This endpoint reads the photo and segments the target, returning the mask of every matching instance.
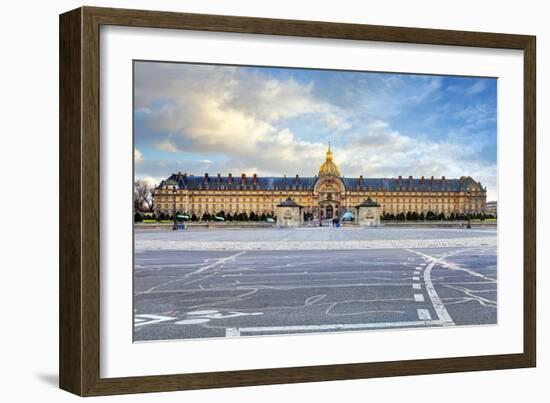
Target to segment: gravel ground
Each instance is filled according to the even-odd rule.
[[[135,230],[135,251],[154,250],[281,250],[328,250],[432,248],[441,247],[464,247],[487,246],[496,247],[497,237],[496,229],[459,229],[421,228],[310,228],[284,229],[270,228],[268,229],[220,229],[181,231],[161,230]]]

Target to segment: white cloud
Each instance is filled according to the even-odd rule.
[[[142,180],[153,186],[157,185],[158,184],[163,180],[166,178],[160,177],[155,177],[147,175],[137,175],[136,173],[135,179],[138,180]]]
[[[182,150],[179,150],[176,144],[167,139],[165,139],[156,144],[157,149],[158,149],[162,151],[173,152],[177,152]]]
[[[480,93],[484,91],[487,87],[487,81],[483,80],[479,80],[474,83],[474,84],[467,88],[466,92],[471,95]]]
[[[433,77],[428,80],[426,85],[422,86],[419,90],[415,95],[411,96],[411,101],[418,103],[425,101],[436,94],[440,89],[442,85],[442,81],[440,77]]]
[[[343,110],[315,96],[313,83],[302,84],[292,79],[278,79],[257,73],[245,75],[237,68],[209,66],[189,66],[146,63],[136,68],[136,107],[147,111],[146,117],[151,129],[150,139],[160,150],[175,153],[220,153],[227,158],[221,161],[199,160],[185,162],[186,169],[209,170],[237,175],[241,173],[265,175],[289,175],[313,176],[324,159],[326,148],[325,139],[305,140],[298,138],[286,124],[289,119],[308,115],[324,125],[334,136],[342,135],[342,143],[347,143],[345,148],[335,149],[335,159],[345,176],[388,177],[403,175],[460,177],[466,173],[490,188],[490,198],[496,198],[496,166],[479,159],[473,146],[455,143],[450,140],[432,141],[417,135],[413,137],[395,130],[383,119],[353,121],[353,132],[342,133],[352,126],[350,122],[353,112]],[[437,96],[442,84],[440,78],[419,78],[419,82],[424,83],[410,101],[421,102]],[[482,107],[472,107],[459,112],[462,116],[455,116],[473,124],[488,117]],[[401,86],[402,81],[387,76],[387,86]],[[157,164],[154,172],[168,172],[161,165]],[[161,100],[163,107],[152,107]],[[168,167],[177,166],[175,162]]]
[[[480,125],[484,124],[488,122],[492,122],[496,121],[496,117],[491,109],[487,105],[483,104],[473,104],[467,106],[453,114],[453,117],[463,119],[466,124],[473,125]]]
[[[142,163],[144,159],[143,156],[143,154],[136,148],[134,148],[134,162],[136,165]]]
[[[289,128],[277,126],[281,121],[304,115],[319,115],[319,121],[324,123],[328,129],[347,128],[344,113],[332,104],[320,101],[313,95],[313,84],[301,84],[292,79],[277,79],[256,73],[244,75],[241,70],[211,66],[193,66],[145,64],[136,69],[136,79],[140,89],[136,93],[136,107],[149,109],[148,121],[153,133],[169,133],[168,137],[159,136],[153,139],[158,149],[171,152],[225,152],[237,157],[256,157],[263,154],[268,157],[275,156],[283,160],[294,160],[295,147],[301,146]],[[160,99],[166,100],[160,109],[151,109],[151,104]]]

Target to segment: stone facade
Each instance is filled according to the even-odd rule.
[[[195,176],[182,173],[173,174],[156,187],[153,197],[155,212],[173,213],[178,211],[201,217],[204,213],[215,214],[221,211],[228,213],[251,213],[276,215],[276,206],[289,197],[303,207],[302,211],[315,218],[325,219],[342,216],[345,211],[351,209],[369,197],[380,205],[381,213],[397,214],[411,212],[445,214],[472,214],[484,212],[486,204],[486,189],[471,177],[465,176],[455,179],[427,177],[365,178],[361,176],[354,178],[343,177],[333,159],[333,154],[329,147],[325,160],[316,176],[304,177],[297,175],[293,177],[261,177],[255,174],[251,178],[243,174],[239,177],[227,176]]]
[[[290,198],[288,198],[280,204],[278,204],[276,208],[277,226],[282,227],[297,227],[303,224],[303,207],[299,205]]]
[[[362,203],[356,207],[356,221],[358,225],[363,226],[376,226],[380,225],[380,217],[382,213],[381,210],[381,206],[375,202],[369,197]]]

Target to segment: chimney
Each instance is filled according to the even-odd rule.
[[[232,179],[232,175],[230,172],[228,175],[228,183],[232,183],[233,177]]]
[[[434,178],[434,176],[431,176],[430,183],[431,184],[433,184]]]
[[[257,175],[255,172],[253,175],[253,183],[256,184],[257,182]]]
[[[221,177],[220,173],[217,173],[218,182],[220,180],[221,178]]]
[[[445,176],[442,176],[442,182],[445,182]]]
[[[425,183],[424,182],[424,176],[421,176],[420,183],[421,184]]]
[[[204,175],[205,181],[208,181],[208,177],[209,179],[208,173],[205,173]]]
[[[241,181],[242,183],[246,183],[246,175],[247,174],[243,173],[241,175]]]

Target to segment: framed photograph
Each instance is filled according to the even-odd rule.
[[[536,222],[535,87],[535,36],[84,7],[60,15],[60,388],[82,396],[534,367],[536,362],[535,259]]]

